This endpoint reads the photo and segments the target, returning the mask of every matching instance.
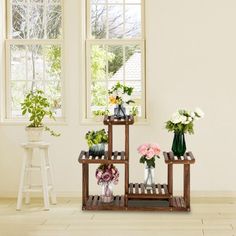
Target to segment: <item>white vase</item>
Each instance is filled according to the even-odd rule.
[[[42,141],[42,135],[44,128],[45,127],[26,127],[27,137],[29,142],[38,142]]]
[[[155,168],[154,167],[150,167],[146,165],[145,164],[144,175],[144,183],[147,188],[152,186],[152,184],[155,184],[154,177],[154,172]]]
[[[102,192],[101,199],[102,197],[102,202],[107,203],[109,203],[113,201],[113,184],[111,183],[103,183],[102,186]]]

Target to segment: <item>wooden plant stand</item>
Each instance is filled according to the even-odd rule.
[[[124,119],[119,120],[114,118],[114,116],[105,116],[104,121],[104,125],[108,125],[108,151],[106,151],[104,156],[100,157],[90,157],[88,151],[81,151],[78,162],[82,164],[82,171],[83,179],[82,190],[83,194],[82,201],[82,210],[98,210],[137,211],[144,211],[148,210],[155,211],[190,211],[190,164],[195,163],[195,158],[191,152],[187,152],[184,156],[179,158],[174,156],[172,152],[163,152],[164,158],[168,169],[167,180],[168,178],[167,184],[153,184],[152,189],[146,189],[144,183],[129,183],[129,126],[133,124],[134,120],[132,116],[128,116]],[[118,196],[120,195],[114,196],[113,203],[103,203],[101,197],[98,195],[89,195],[89,164],[102,164],[100,163],[125,164],[125,182],[124,195]],[[184,192],[183,196],[173,196],[173,164],[182,164],[184,168],[184,173],[183,177],[184,183]],[[113,125],[125,125],[125,151],[117,152],[119,151],[113,151]]]

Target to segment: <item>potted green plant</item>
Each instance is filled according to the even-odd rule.
[[[108,135],[104,128],[100,130],[94,131],[95,130],[88,131],[85,136],[87,143],[89,147],[89,155],[94,156],[101,156],[105,154],[105,145],[108,141]]]
[[[109,115],[109,110],[105,109],[107,110],[99,110],[93,111],[93,117],[97,122],[101,122],[103,119],[105,115]]]
[[[45,96],[43,91],[39,90],[34,90],[36,91],[30,91],[26,96],[24,100],[21,104],[21,108],[22,114],[23,115],[29,114],[29,119],[30,123],[26,128],[27,135],[28,137],[28,141],[33,142],[38,142],[42,140],[42,136],[43,130],[49,131],[52,136],[60,136],[60,134],[56,133],[48,127],[44,125],[43,124],[43,120],[46,116],[50,118],[51,119],[55,120],[55,118],[53,112],[50,107],[49,101],[48,100]]]
[[[129,114],[133,116],[135,121],[136,122],[137,122],[138,116],[138,107],[136,106],[132,106],[129,112]]]
[[[114,109],[114,116],[119,119],[122,118],[124,118],[126,115],[126,109],[124,105],[125,104],[127,104],[134,103],[134,102],[131,98],[134,88],[133,87],[129,87],[118,82],[117,84],[113,86],[109,91],[108,89],[109,99],[109,103],[116,106]]]

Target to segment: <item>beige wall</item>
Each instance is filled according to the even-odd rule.
[[[143,166],[138,163],[139,156],[136,151],[136,147],[143,142],[159,142],[163,150],[169,150],[173,135],[168,133],[163,127],[172,112],[178,108],[192,108],[199,106],[206,112],[206,118],[196,123],[195,135],[187,137],[187,147],[195,154],[197,161],[192,168],[191,178],[193,191],[229,191],[236,192],[236,157],[234,149],[236,145],[236,131],[235,127],[236,105],[235,92],[236,82],[236,0],[146,0],[147,69],[147,98],[149,123],[145,125],[136,125],[131,128],[131,181],[142,181],[143,173]],[[95,128],[95,126],[82,125],[80,121],[82,103],[81,99],[82,81],[84,77],[81,72],[82,59],[81,54],[80,8],[78,0],[65,0],[66,25],[65,46],[66,106],[67,121],[65,125],[54,127],[62,132],[62,136],[57,139],[45,136],[45,140],[49,141],[52,145],[50,151],[54,166],[57,191],[61,194],[70,194],[78,195],[81,191],[81,167],[76,160],[80,150],[86,148],[84,137],[85,132],[90,128]],[[17,192],[20,171],[22,151],[19,145],[25,140],[24,125],[2,124],[0,128],[0,196],[13,195]],[[162,159],[157,161],[156,175],[159,182],[165,182],[166,169]],[[176,190],[180,189],[182,185],[182,170],[179,166],[175,171]],[[91,168],[91,187],[94,192],[97,188],[94,178],[94,168]],[[115,145],[121,146],[120,138],[122,134],[121,130],[115,130],[119,139]],[[115,190],[122,191],[122,185],[118,185]],[[123,179],[123,168],[121,168],[121,174]]]

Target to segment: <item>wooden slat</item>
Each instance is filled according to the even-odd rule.
[[[133,194],[133,183],[130,183],[129,186],[129,193],[132,194]]]
[[[96,196],[98,195],[94,196],[92,204],[92,206],[97,206],[98,202],[98,196]]]
[[[120,204],[120,201],[119,196],[115,196],[114,198],[115,204],[118,208]]]
[[[151,190],[149,189],[145,189],[147,190],[147,194],[151,194]]]
[[[186,208],[186,205],[184,200],[182,196],[180,199],[181,206],[182,208]]]
[[[167,163],[169,160],[167,153],[168,152],[163,152],[164,158]]]
[[[182,208],[181,207],[180,197],[176,197],[176,203],[178,208]]]
[[[113,157],[114,160],[117,160],[118,154],[117,150],[116,152],[115,150]]]
[[[83,151],[82,150],[79,156],[78,161],[80,162],[81,159],[83,159],[84,155],[85,152]]]
[[[166,184],[163,184],[164,191],[165,195],[168,195],[168,188]]]
[[[89,208],[92,204],[93,196],[89,196],[86,206],[87,205]]]
[[[89,152],[85,152],[85,159],[88,160],[89,160]]]
[[[138,183],[135,183],[135,194],[139,194],[139,188]]]
[[[158,194],[162,195],[161,185],[159,184],[157,184],[158,192]]]
[[[120,207],[124,207],[124,197],[123,194],[120,198]]]
[[[125,152],[123,151],[121,151],[120,157],[121,155],[121,160],[125,160]]]
[[[186,152],[184,155],[185,156],[183,156],[185,161],[188,161],[188,157]]]
[[[143,183],[141,183],[140,186],[141,190],[141,194],[145,194],[145,187]]]
[[[174,160],[174,156],[173,152],[169,152],[168,155],[169,153],[168,157],[169,155],[169,160],[173,161]]]
[[[102,199],[100,195],[98,198],[98,206],[101,206],[102,204]]]

